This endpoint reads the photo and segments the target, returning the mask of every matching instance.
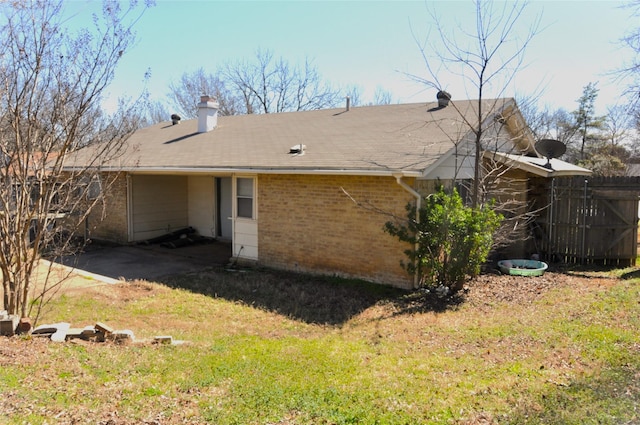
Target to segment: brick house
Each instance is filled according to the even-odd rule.
[[[107,195],[107,214],[104,220],[93,219],[90,225],[92,238],[128,243],[144,240],[190,225],[204,236],[230,241],[234,258],[282,269],[355,277],[401,287],[411,287],[414,283],[400,265],[406,246],[382,230],[391,215],[404,216],[406,204],[433,190],[437,181],[442,183],[473,178],[473,136],[464,120],[477,120],[477,101],[456,101],[445,107],[434,103],[384,105],[257,115],[217,116],[217,102],[204,95],[198,105],[199,119],[162,123],[139,130],[129,139],[127,149],[117,161],[102,164],[102,171],[116,178]],[[527,175],[549,177],[549,169],[533,148],[533,141],[513,98],[484,101],[484,121],[489,124],[493,158],[509,165],[511,174],[520,176],[525,187]],[[554,159],[554,173],[582,173],[581,169]]]

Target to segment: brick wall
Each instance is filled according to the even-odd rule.
[[[518,258],[527,258],[530,253],[526,248],[526,243],[529,237],[529,233],[527,216],[529,195],[528,186],[529,175],[522,170],[505,168],[496,173],[501,177],[492,179],[484,188],[489,190],[488,197],[494,200],[496,210],[505,216],[501,227],[494,236],[494,248],[489,259]],[[415,183],[416,190],[425,196],[436,191],[439,185],[443,185],[447,189],[453,188],[453,180],[420,180]],[[472,180],[467,180],[465,184],[472,185]]]
[[[121,172],[116,174],[112,174],[103,173],[101,176],[104,195],[104,204],[98,203],[92,211],[89,217],[89,234],[90,238],[98,240],[104,240],[119,243],[124,243],[128,242],[127,220],[127,182],[126,173]]]
[[[325,176],[307,175],[260,175],[258,185],[258,244],[260,263],[273,267],[291,270],[355,277],[395,286],[408,287],[412,286],[412,278],[400,267],[400,260],[407,260],[403,252],[408,246],[383,231],[383,225],[390,217],[382,213],[392,213],[402,217],[406,215],[404,206],[414,198],[398,185],[394,177]],[[357,205],[345,192],[362,205]],[[408,184],[412,184],[411,179],[405,179]]]

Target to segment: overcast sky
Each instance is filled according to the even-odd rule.
[[[306,58],[311,59],[324,79],[336,85],[344,86],[356,84],[362,87],[363,100],[371,100],[377,86],[392,93],[394,103],[433,101],[436,92],[411,80],[407,74],[427,77],[419,43],[436,40],[436,33],[427,8],[435,11],[447,28],[456,29],[455,33],[460,36],[462,31],[474,31],[475,8],[472,1],[216,1],[212,0],[188,1],[157,0],[156,6],[148,10],[136,26],[138,43],[123,59],[109,92],[113,98],[122,95],[134,95],[142,90],[145,72],[150,71],[148,87],[153,99],[163,100],[172,81],[177,81],[184,72],[201,68],[213,71],[225,61],[254,57],[257,49],[269,49],[293,63],[301,63]],[[511,96],[541,93],[540,105],[573,110],[584,86],[591,82],[599,82],[600,94],[596,105],[600,113],[618,101],[617,96],[624,88],[614,83],[608,74],[629,60],[630,53],[621,47],[617,40],[640,23],[619,1],[531,1],[513,34],[524,36],[539,16],[539,32],[526,51],[526,65],[505,95]],[[459,76],[443,72],[438,76],[454,98],[476,98],[476,93],[463,84]],[[66,5],[76,23],[81,22],[95,7],[95,2],[76,0]]]

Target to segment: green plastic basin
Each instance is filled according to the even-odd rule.
[[[544,262],[535,260],[517,259],[510,259],[508,260],[502,260],[498,262],[498,266],[502,273],[511,275],[524,276],[542,276],[549,266]]]

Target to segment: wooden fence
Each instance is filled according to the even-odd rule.
[[[538,211],[537,218],[534,223],[534,241],[536,250],[548,259],[570,263],[597,264],[624,266],[635,265],[638,251],[638,210],[640,191],[640,177],[572,177],[570,178],[556,178],[551,181],[534,185],[532,192]]]

